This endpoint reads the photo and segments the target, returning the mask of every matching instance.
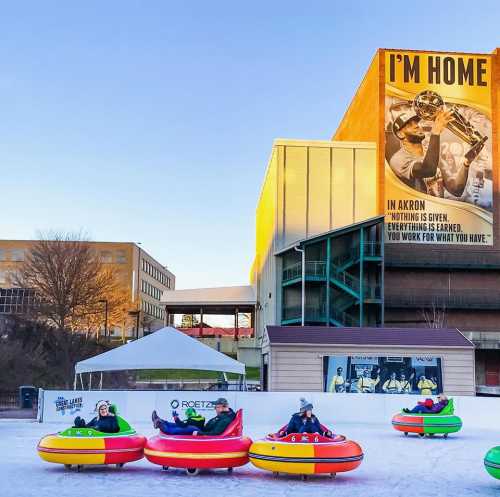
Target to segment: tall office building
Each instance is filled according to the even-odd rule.
[[[116,269],[120,285],[127,293],[128,297],[127,307],[130,317],[127,325],[123,328],[116,327],[110,330],[110,338],[131,338],[160,329],[164,324],[164,309],[160,302],[163,291],[175,289],[175,275],[161,264],[137,244],[130,242],[88,242],[98,254],[103,264],[112,266]],[[14,288],[11,275],[23,264],[26,254],[36,241],[32,240],[0,240],[0,314],[6,315],[24,313],[33,303],[34,296],[32,291],[28,289]]]

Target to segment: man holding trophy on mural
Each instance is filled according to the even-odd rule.
[[[444,197],[445,191],[455,197],[460,197],[463,193],[469,177],[469,166],[477,157],[481,151],[487,138],[483,136],[477,131],[471,125],[454,106],[447,108],[442,99],[437,93],[425,90],[417,95],[412,104],[408,103],[393,121],[392,126],[392,132],[400,142],[400,149],[390,158],[389,165],[395,173],[404,183],[418,191],[437,197]],[[465,154],[463,162],[457,167],[451,167],[449,163],[443,159],[441,152],[440,135],[446,128],[471,146]],[[421,122],[432,122],[428,144],[425,151],[423,142],[427,138]]]

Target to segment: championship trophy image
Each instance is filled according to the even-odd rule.
[[[461,114],[455,105],[448,107],[452,114],[452,119],[446,126],[451,132],[470,145],[471,147],[465,156],[471,162],[481,151],[488,137],[484,136],[469,123],[465,117]],[[434,121],[439,111],[445,108],[445,103],[442,97],[438,93],[429,90],[425,90],[416,95],[413,102],[413,108],[418,117],[425,121]]]

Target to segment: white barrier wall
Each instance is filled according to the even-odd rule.
[[[412,408],[422,397],[414,395],[352,394],[293,392],[220,392],[176,391],[41,391],[39,421],[44,422],[64,422],[71,423],[75,416],[80,416],[89,421],[95,414],[94,410],[97,400],[107,400],[117,405],[121,415],[131,423],[150,422],[152,410],[156,409],[161,417],[169,418],[173,409],[177,410],[182,417],[186,407],[193,407],[207,418],[212,417],[214,411],[211,403],[220,396],[226,397],[233,409],[244,409],[244,419],[246,424],[280,426],[287,422],[291,414],[297,411],[300,397],[304,397],[314,404],[315,412],[323,423],[333,426],[340,423],[388,423],[395,412],[406,406]],[[454,398],[456,412],[462,419],[465,426],[473,426],[477,428],[497,429],[500,418],[500,398],[493,398],[464,396]]]

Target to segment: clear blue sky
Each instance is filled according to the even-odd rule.
[[[1,238],[33,238],[39,229],[86,230],[94,240],[136,241],[177,275],[179,288],[247,283],[254,247],[254,211],[272,142],[276,138],[330,139],[377,47],[489,52],[500,45],[500,1],[381,2],[203,1],[122,1],[4,2],[0,10],[0,88]]]

